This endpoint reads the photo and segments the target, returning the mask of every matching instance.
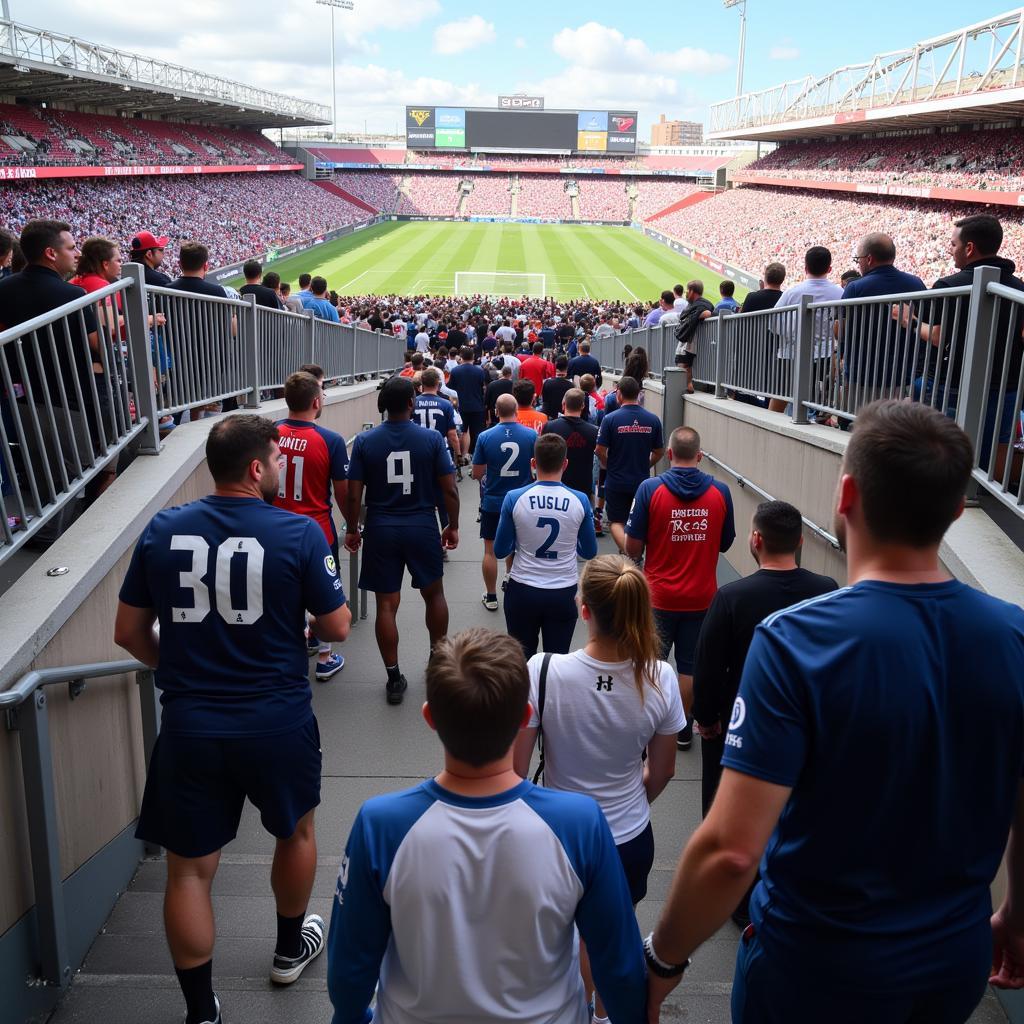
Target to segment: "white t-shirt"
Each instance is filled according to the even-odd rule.
[[[416,334],[415,339],[416,350],[425,353],[429,351],[429,343],[430,339],[428,333],[421,331]]]
[[[608,663],[596,661],[581,650],[565,655],[553,655],[547,677],[543,724],[546,787],[589,795],[600,804],[618,846],[643,833],[651,817],[643,782],[642,752],[654,735],[675,734],[685,727],[686,720],[681,701],[676,673],[669,663],[658,661],[657,688],[645,684],[643,704],[635,685],[631,662]],[[537,728],[538,679],[544,655],[538,654],[529,660],[531,715],[529,727]]]
[[[501,341],[510,342],[514,342],[516,337],[516,333],[514,329],[507,325],[501,325],[494,334]]]
[[[688,302],[684,297],[680,296],[674,300],[674,308],[677,313],[682,313],[688,306]]]
[[[842,297],[843,289],[838,285],[824,278],[807,278],[785,291],[777,304],[779,308],[798,305],[800,297],[805,294],[811,296],[811,302],[832,302]],[[819,360],[829,358],[835,345],[833,327],[835,320],[834,310],[826,308],[813,311],[812,335],[814,347],[814,359]],[[777,354],[779,359],[791,359],[796,351],[796,339],[793,326],[787,326],[780,332],[782,341]],[[796,320],[794,315],[792,322]]]

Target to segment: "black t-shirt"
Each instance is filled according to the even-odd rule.
[[[496,419],[495,410],[495,404],[498,398],[502,394],[513,394],[513,384],[512,379],[500,378],[489,383],[486,390],[485,401],[487,411],[492,420]]]
[[[151,268],[143,263],[145,283],[149,286],[164,287],[170,287],[172,283],[172,279],[166,274],[156,269]]]
[[[227,298],[227,294],[221,286],[200,277],[183,277],[178,278],[171,283],[170,287],[176,290],[187,292],[192,294],[223,298]]]
[[[544,381],[541,396],[542,400],[541,411],[551,419],[556,419],[561,413],[562,401],[566,392],[575,386],[572,380],[565,377],[555,377]]]
[[[562,482],[567,486],[588,495],[593,494],[593,459],[598,437],[598,428],[592,424],[582,420],[578,417],[568,417],[563,415],[544,423],[541,433],[554,433],[566,440],[568,465],[563,473]]]
[[[742,304],[741,312],[748,313],[772,309],[777,305],[783,291],[765,288],[749,293]]]
[[[385,326],[382,318],[377,313],[373,313],[367,320],[370,329],[376,331],[383,331]]]
[[[556,336],[563,345],[567,345],[575,336],[575,328],[566,322],[562,322],[558,327],[556,332]]]
[[[468,337],[462,329],[454,328],[447,334],[446,344],[450,351],[468,346]]]
[[[702,625],[694,657],[694,689],[693,720],[709,727],[719,720],[727,728],[739,687],[745,660],[757,626],[770,614],[808,599],[838,589],[832,578],[798,568],[791,570],[761,570],[718,589]]]
[[[282,307],[274,290],[261,284],[253,284],[245,284],[239,291],[240,295],[246,295],[251,294],[255,295],[257,305],[273,309],[281,309]]]
[[[68,366],[63,337],[63,328],[56,324],[53,331],[57,344],[58,359],[55,365],[50,349],[48,332],[44,329],[35,334],[39,355],[37,360],[37,345],[32,343],[32,335],[27,335],[21,347],[26,371],[22,372],[15,345],[5,346],[7,364],[13,383],[29,389],[35,402],[42,402],[44,384],[53,403],[63,408],[59,385],[63,382],[67,403],[70,408],[78,409],[75,384],[75,370],[86,407],[93,406],[89,383],[92,372],[93,356],[81,332],[79,318],[73,315],[68,321],[73,353],[73,368]],[[54,310],[85,295],[85,289],[65,282],[55,271],[45,267],[29,264],[21,272],[0,280],[0,331],[16,327],[36,317]],[[83,312],[86,335],[98,330],[94,310],[90,305]]]

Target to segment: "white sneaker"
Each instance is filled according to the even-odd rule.
[[[499,605],[496,597],[491,597],[485,593],[480,601],[486,609],[493,612],[497,612]]]
[[[318,915],[313,914],[306,917],[301,930],[301,940],[302,952],[295,958],[284,957],[275,953],[269,979],[277,985],[288,985],[297,980],[306,966],[325,949],[325,929],[323,919]]]

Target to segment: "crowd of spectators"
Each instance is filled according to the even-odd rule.
[[[603,177],[578,179],[579,191],[579,217],[583,220],[590,220],[623,222],[630,219],[630,202],[629,191],[631,187],[630,181],[619,176]]]
[[[312,237],[333,228],[365,220],[368,213],[293,173],[265,173],[257,175],[248,174],[88,179],[59,179],[5,183],[0,192],[0,223],[16,233],[31,219],[47,218],[70,222],[77,238],[104,235],[126,243],[144,223],[171,239],[169,272],[176,273],[175,256],[180,240],[202,238],[209,247],[211,267],[238,262],[274,246]]]
[[[396,213],[400,196],[398,190],[402,175],[386,171],[343,171],[335,173],[333,180],[337,185],[382,213]]]
[[[866,195],[837,195],[808,190],[743,186],[658,219],[656,228],[724,261],[756,275],[766,261],[778,261],[787,266],[799,266],[808,247],[825,244],[837,257],[836,273],[852,265],[852,241],[884,225],[897,244],[902,267],[927,281],[936,279],[949,270],[949,225],[953,220],[983,211],[978,205]],[[1001,208],[999,214],[1005,233],[1004,252],[1019,263],[1024,257],[1024,210]]]
[[[566,179],[559,175],[520,175],[518,183],[517,215],[529,217],[551,217],[569,220],[572,216],[572,209],[570,199],[565,189]]]
[[[480,174],[471,176],[472,191],[468,193],[462,212],[466,215],[508,215],[511,209],[510,182],[507,175]]]
[[[641,222],[646,221],[675,203],[701,190],[697,184],[672,178],[662,178],[660,179],[645,179],[639,182],[633,213],[633,220]]]
[[[1010,191],[1024,191],[1024,140],[1020,129],[1013,128],[890,137],[787,143],[750,165],[746,170],[765,173],[777,178],[943,188]]]
[[[293,159],[259,132],[183,123],[149,121],[18,105],[0,105],[0,164],[8,166],[118,166],[132,164],[158,164],[247,165],[292,163]]]

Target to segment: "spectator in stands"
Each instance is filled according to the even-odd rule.
[[[493,425],[498,422],[495,407],[498,397],[502,394],[513,394],[512,368],[503,364],[498,378],[490,382],[487,386],[485,398],[488,425]]]
[[[779,307],[797,306],[802,295],[809,295],[812,302],[836,301],[842,297],[843,289],[827,279],[832,269],[832,254],[825,246],[812,246],[805,254],[805,280],[786,290],[779,301]],[[831,309],[814,310],[812,336],[814,368],[812,372],[814,381],[823,382],[831,381],[831,362],[833,354],[835,317]],[[781,343],[777,353],[777,359],[789,361],[793,359],[796,348],[795,328],[788,322],[780,333]],[[769,405],[771,411],[784,412],[788,403],[783,400],[772,399]]]
[[[347,843],[330,925],[328,987],[337,1023],[369,1020],[376,995],[376,1017],[386,1020],[482,1021],[495,1019],[580,1022],[590,1017],[576,952],[579,937],[587,944],[594,980],[614,1021],[635,1024],[645,1019],[645,964],[628,888],[606,819],[589,797],[536,788],[513,771],[513,744],[529,717],[530,682],[520,646],[508,635],[473,629],[439,642],[427,666],[425,718],[444,744],[444,768],[436,777],[407,792],[375,798],[360,810]],[[437,936],[446,936],[449,956],[435,957],[427,953]]]
[[[531,379],[522,379],[514,385],[513,392],[518,407],[516,417],[517,422],[534,430],[539,434],[547,421],[547,417],[532,407],[537,392]]]
[[[593,340],[599,340],[603,338],[613,336],[617,333],[609,322],[609,316],[607,312],[601,312],[599,319],[599,323],[592,333]]]
[[[703,296],[703,282],[697,278],[688,282],[686,291],[687,307],[680,316],[679,326],[676,330],[677,344],[675,354],[675,363],[683,368],[687,381],[686,392],[690,394],[694,393],[693,380],[693,367],[697,352],[697,336],[701,321],[705,320],[713,316],[714,308],[711,302]]]
[[[782,286],[787,272],[781,263],[773,262],[765,266],[763,278],[757,291],[751,292],[746,296],[741,308],[742,313],[756,312],[771,309],[777,305],[782,294]]]
[[[278,300],[278,308],[283,310],[284,306],[281,294],[281,284],[280,275],[274,271],[264,274],[262,284],[275,293],[275,296]]]
[[[145,282],[148,286],[169,287],[173,279],[159,269],[164,260],[168,238],[164,236],[158,237],[147,231],[142,231],[133,236],[130,243],[130,261],[144,265]]]
[[[280,290],[281,298],[285,308],[294,313],[302,313],[304,309],[301,298],[297,294],[293,296],[291,293],[291,283],[282,281]]]
[[[843,272],[840,277],[840,284],[845,289],[848,284],[861,278],[862,274],[857,270],[850,269]]]
[[[681,283],[677,283],[673,288],[673,296],[674,294],[673,306],[677,313],[682,313],[686,308],[688,303],[685,295],[685,291],[684,287]]]
[[[303,305],[306,310],[311,310],[315,318],[339,324],[340,318],[337,310],[327,297],[327,280],[321,276],[316,276],[311,279],[309,290],[309,298],[303,298]]]
[[[430,349],[430,337],[422,324],[413,341],[413,346],[419,353],[426,354]]]
[[[911,1021],[962,1024],[981,1000],[990,974],[998,987],[1021,987],[1024,929],[1019,910],[1024,873],[1024,725],[1024,611],[951,578],[938,557],[944,534],[962,513],[974,459],[969,438],[953,422],[921,403],[885,400],[860,410],[843,462],[836,500],[836,533],[847,555],[848,587],[774,614],[755,630],[726,739],[722,780],[708,816],[686,846],[660,920],[646,947],[664,965],[680,965],[726,921],[762,865],[763,876],[750,901],[752,925],[740,943],[732,992],[734,1021]],[[652,1021],[677,978],[649,982],[648,1014]],[[993,917],[990,887],[1007,852],[1007,896]]]
[[[563,355],[557,357],[555,364],[555,375],[543,381],[541,396],[541,410],[549,420],[555,419],[562,409],[562,405],[565,394],[575,386],[568,376],[568,359]]]
[[[460,363],[452,369],[449,378],[449,386],[458,394],[458,408],[464,422],[466,434],[469,436],[468,453],[472,454],[475,449],[476,439],[484,428],[485,416],[485,390],[489,382],[488,376],[481,366],[475,364],[473,350],[465,346],[460,353]]]
[[[544,350],[542,342],[538,341],[532,344],[532,354],[523,361],[521,368],[521,377],[529,380],[534,384],[535,395],[541,395],[544,387],[544,382],[555,375],[555,368],[543,355]]]
[[[675,295],[673,291],[666,290],[661,293],[658,304],[648,313],[644,321],[644,327],[656,326],[665,312],[674,309]]]
[[[246,282],[239,291],[241,295],[254,294],[257,305],[277,310],[281,308],[276,292],[262,283],[263,277],[262,266],[258,260],[252,259],[246,261],[243,267],[243,274]]]
[[[994,440],[997,446],[993,467],[996,479],[1002,478],[1014,428],[1013,416],[1024,349],[1022,342],[1021,319],[1014,304],[1003,302],[994,337],[986,414],[978,444],[979,466],[988,470]],[[1003,230],[998,218],[982,213],[956,221],[953,227],[950,252],[958,273],[937,280],[933,286],[936,291],[972,284],[976,268],[988,266],[998,269],[1000,284],[1018,291],[1024,291],[1024,282],[1015,273],[1016,268],[1013,262],[998,255],[1003,242]],[[916,389],[924,401],[930,401],[937,380],[940,387],[951,386],[949,415],[955,415],[967,329],[967,317],[963,314],[959,319],[957,338],[952,337],[952,326],[922,324],[919,329],[923,339],[940,349],[938,356],[927,361],[932,374],[928,380],[917,382]],[[1005,363],[1007,390],[999,393]]]
[[[719,285],[720,300],[714,309],[714,315],[722,315],[723,313],[727,315],[739,312],[740,306],[738,302],[734,298],[735,286],[734,282],[730,280],[722,280]]]
[[[304,305],[306,298],[313,298],[310,286],[312,279],[312,275],[304,272],[300,274],[298,279],[299,291],[296,295]]]
[[[172,288],[193,294],[221,298],[226,298],[227,294],[222,286],[205,280],[206,274],[209,268],[209,249],[201,243],[188,241],[182,244],[179,251],[179,261],[181,268],[181,275],[168,286]]]
[[[598,388],[602,385],[601,365],[591,354],[591,346],[589,342],[585,341],[579,344],[579,354],[569,362],[567,369],[567,376],[578,384],[582,376],[588,374],[592,375]]]
[[[11,275],[12,273],[11,265],[14,253],[14,249],[17,240],[10,232],[0,229],[0,280]]]
[[[562,480],[565,485],[586,495],[593,505],[594,485],[594,462],[598,431],[597,425],[582,419],[586,397],[578,388],[572,388],[563,395],[560,416],[549,419],[542,427],[541,434],[556,433],[566,441],[568,466],[563,473]]]

